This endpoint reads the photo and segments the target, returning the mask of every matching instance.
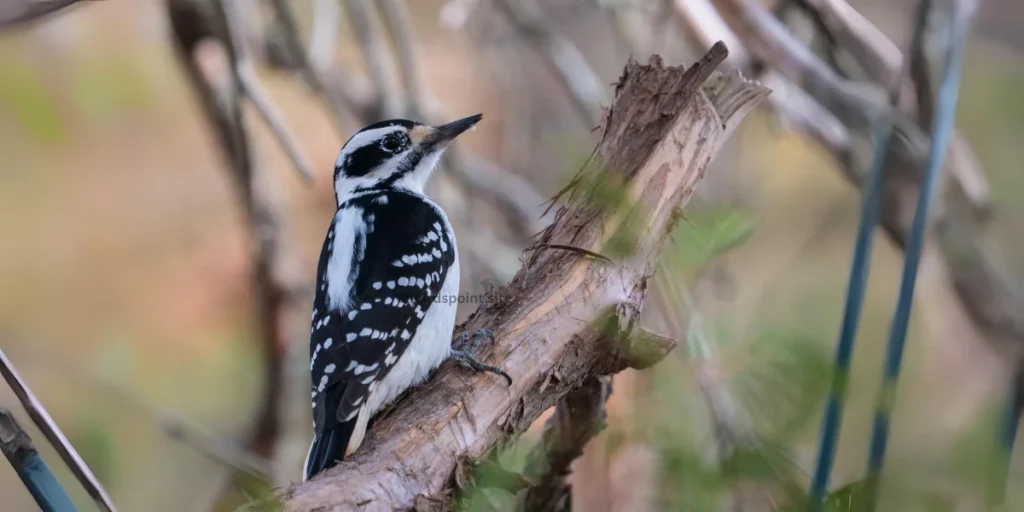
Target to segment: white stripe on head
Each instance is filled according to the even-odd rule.
[[[377,143],[387,135],[393,133],[407,130],[404,126],[398,125],[394,125],[363,131],[355,134],[346,144],[342,149],[335,163],[335,167],[341,166],[346,156],[359,149],[368,145]]]

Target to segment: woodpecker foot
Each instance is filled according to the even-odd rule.
[[[461,334],[461,350],[452,350],[450,358],[455,360],[462,366],[481,372],[487,372],[494,373],[503,377],[511,387],[512,382],[512,378],[499,367],[488,365],[477,360],[474,355],[483,340],[489,338],[493,343],[495,340],[493,332],[487,329],[481,329],[471,336],[467,333]]]

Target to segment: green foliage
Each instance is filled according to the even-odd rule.
[[[480,461],[464,461],[458,466],[456,479],[457,487],[454,510],[470,512],[514,511],[516,503],[516,491],[526,486],[528,482],[521,476],[526,466],[532,445],[522,438],[497,448]]]
[[[699,269],[707,266],[710,262],[745,243],[756,232],[757,222],[750,214],[739,210],[726,208],[714,208],[705,210],[688,210],[686,216],[676,227],[672,235],[674,242],[665,252],[663,256],[667,264],[679,269]]]
[[[5,58],[5,63],[0,68],[0,113],[7,112],[11,113],[18,124],[36,139],[45,142],[55,142],[61,140],[65,134],[63,122],[55,104],[35,66],[24,62],[19,59]]]
[[[85,419],[81,420],[69,434],[69,440],[95,475],[110,491],[117,486],[113,476],[117,474],[117,444],[106,421],[100,419],[94,415],[90,415]]]
[[[759,333],[749,350],[749,365],[732,379],[731,387],[752,413],[752,420],[761,435],[778,443],[791,443],[811,424],[817,419],[816,412],[824,400],[831,375],[831,363],[828,355],[820,342],[792,330],[778,329],[768,329]]]

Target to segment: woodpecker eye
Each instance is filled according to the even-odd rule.
[[[402,138],[392,136],[384,139],[381,144],[382,149],[389,152],[394,153],[399,151],[404,146]]]

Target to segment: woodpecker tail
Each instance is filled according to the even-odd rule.
[[[338,423],[331,427],[324,428],[321,432],[314,436],[304,466],[304,480],[310,479],[317,474],[336,465],[339,461],[343,459],[357,422],[355,418],[343,423]]]
[[[345,386],[334,385],[318,394],[315,398],[313,410],[315,433],[304,464],[303,473],[304,480],[310,479],[317,474],[336,465],[339,461],[343,459],[358,427],[359,415],[346,421],[338,417],[338,409],[345,390]]]

